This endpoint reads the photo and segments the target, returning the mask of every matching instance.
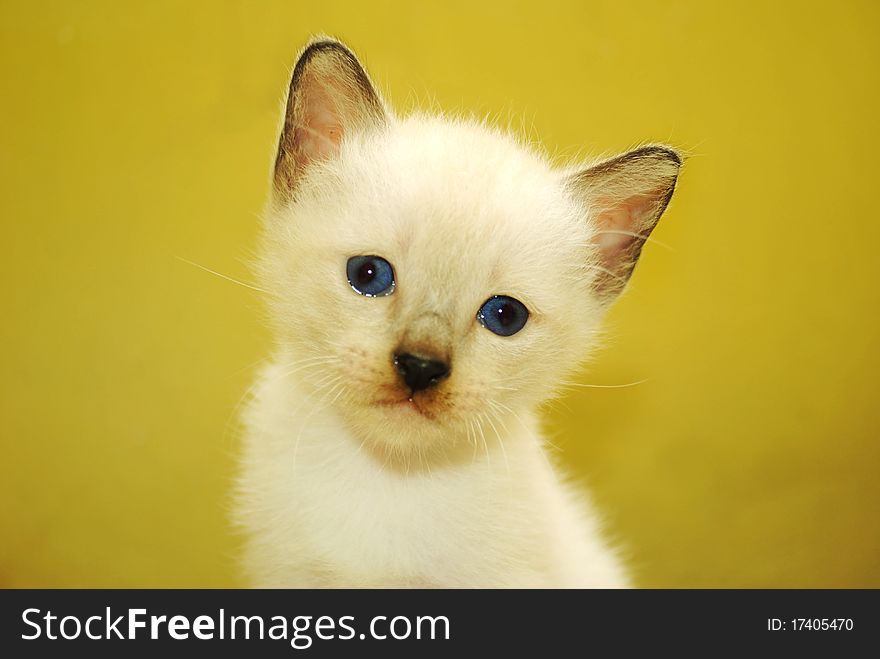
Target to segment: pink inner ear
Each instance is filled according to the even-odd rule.
[[[298,152],[304,163],[314,160],[327,159],[338,155],[343,129],[338,112],[331,97],[326,90],[313,83],[308,90],[303,93],[304,105],[301,119],[295,129],[294,140]]]
[[[596,224],[598,230],[594,237],[594,242],[599,247],[603,262],[608,265],[615,260],[617,254],[632,242],[631,229],[632,224],[631,213],[627,208],[618,208],[613,210],[606,210],[599,214]]]
[[[625,266],[632,256],[632,248],[637,241],[641,242],[652,227],[650,223],[654,216],[656,197],[645,195],[635,195],[622,200],[598,199],[598,206],[603,209],[598,214],[595,221],[597,231],[593,239],[599,249],[604,266],[612,271],[617,271],[621,266]]]

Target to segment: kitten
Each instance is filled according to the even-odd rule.
[[[681,161],[675,150],[649,145],[588,167],[557,171],[543,157],[496,129],[470,121],[423,116],[397,117],[389,110],[353,53],[336,40],[311,42],[298,59],[290,84],[258,266],[276,339],[274,355],[261,374],[244,417],[246,432],[234,516],[246,535],[245,564],[251,585],[263,587],[621,587],[629,585],[626,569],[600,536],[586,497],[567,486],[545,457],[535,410],[591,351],[603,313],[628,280],[642,247],[673,193]]]

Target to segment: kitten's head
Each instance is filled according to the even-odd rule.
[[[626,284],[643,244],[671,198],[681,160],[668,147],[648,146],[589,167],[558,172],[544,158],[507,135],[478,123],[418,116],[398,118],[388,110],[353,53],[336,41],[322,40],[307,46],[294,69],[274,173],[274,188],[260,264],[261,285],[270,293],[270,312],[287,370],[308,389],[311,407],[333,406],[358,436],[373,444],[403,452],[442,449],[456,441],[491,442],[497,432],[516,432],[519,414],[552,394],[558,383],[588,354],[604,311]]]

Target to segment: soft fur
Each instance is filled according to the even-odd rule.
[[[645,147],[589,168],[553,169],[545,158],[508,135],[476,122],[424,116],[396,117],[385,105],[352,53],[339,42],[325,39],[309,44],[296,65],[286,107],[258,268],[277,342],[273,357],[260,376],[244,418],[246,428],[235,515],[246,536],[245,565],[251,585],[293,587],[620,587],[628,585],[627,572],[602,539],[586,496],[565,485],[545,454],[535,410],[590,352],[607,305],[624,286],[645,240],[671,197],[680,163],[677,153],[665,147]],[[354,292],[346,277],[346,260],[355,255],[381,255],[395,267],[396,289],[387,297],[367,297]],[[530,318],[521,332],[504,338],[480,325],[475,314],[486,299],[497,294],[514,296],[529,308]],[[404,385],[392,359],[401,350],[449,362],[452,372],[439,385],[414,393]]]

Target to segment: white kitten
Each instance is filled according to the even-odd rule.
[[[589,353],[606,306],[626,284],[642,245],[672,196],[681,160],[672,149],[651,145],[587,168],[561,172],[510,136],[474,122],[421,116],[397,118],[385,105],[354,55],[338,41],[320,40],[306,47],[294,70],[274,173],[274,192],[267,212],[259,271],[277,341],[273,359],[261,375],[244,418],[246,427],[235,515],[246,536],[245,567],[253,586],[626,587],[627,573],[601,538],[586,498],[567,487],[545,457],[534,411]]]

